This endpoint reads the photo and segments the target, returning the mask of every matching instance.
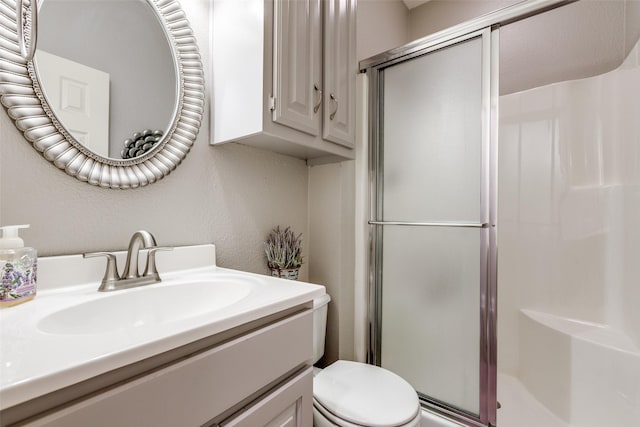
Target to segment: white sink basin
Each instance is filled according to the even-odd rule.
[[[143,327],[152,325],[156,326],[213,312],[234,304],[248,296],[255,285],[250,281],[225,278],[224,279],[174,283],[167,285],[150,285],[123,291],[115,291],[110,295],[106,294],[101,298],[80,303],[42,317],[36,327],[44,333],[71,335],[84,334],[98,334]]]
[[[98,280],[104,273],[104,261],[96,258],[84,259],[80,254],[38,259],[38,295],[33,301],[0,310],[0,411],[119,369],[228,332],[281,312],[310,304],[311,300],[326,293],[321,286],[221,268],[215,266],[215,248],[212,244],[176,248],[170,252],[157,253],[162,279],[161,283],[110,292],[98,292]],[[125,263],[126,251],[117,253],[119,263]]]

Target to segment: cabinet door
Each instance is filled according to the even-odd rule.
[[[275,98],[273,108],[273,121],[313,135],[320,135],[320,104],[322,100],[321,81],[321,55],[320,0],[274,0],[274,28],[273,97]]]
[[[355,138],[355,85],[357,70],[357,63],[355,49],[355,24],[356,0],[324,0],[324,64],[323,73],[324,79],[323,138],[329,141],[349,147],[353,147]]]
[[[307,427],[312,425],[313,410],[312,395],[313,384],[312,367],[308,368],[258,401],[230,419],[220,424],[220,427]]]

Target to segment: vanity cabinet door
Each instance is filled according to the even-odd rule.
[[[220,424],[220,427],[305,427],[312,425],[312,392],[313,382],[312,368],[309,367],[240,413],[235,415],[230,419]]]
[[[313,135],[319,135],[321,111],[319,106],[321,101],[321,54],[322,50],[321,39],[320,0],[279,0],[274,2],[274,49],[273,116],[273,121]]]
[[[355,46],[356,0],[324,0],[324,58],[323,71],[324,85],[323,130],[322,135],[324,139],[350,148],[354,147],[355,137],[355,89],[357,69]]]

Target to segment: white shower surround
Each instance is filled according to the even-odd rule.
[[[500,97],[499,258],[499,370],[518,379],[534,397],[563,422],[574,427],[594,427],[606,425],[632,425],[640,419],[640,311],[637,307],[640,296],[640,92],[640,42],[617,70],[595,77],[559,83]]]

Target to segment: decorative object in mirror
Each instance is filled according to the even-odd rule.
[[[194,142],[200,127],[204,108],[204,82],[201,59],[193,32],[183,10],[176,0],[40,0],[37,14],[33,14],[36,0],[0,0],[0,100],[17,127],[37,150],[57,167],[82,181],[102,187],[124,189],[145,186],[165,177],[184,159]],[[30,43],[39,35],[37,48]],[[36,55],[27,60],[34,47]],[[93,117],[91,123],[82,117]]]
[[[302,233],[296,236],[289,226],[282,230],[277,225],[270,233],[264,243],[264,248],[267,259],[267,265],[271,271],[271,276],[294,280],[298,279],[299,270],[303,262],[302,255]]]
[[[129,138],[124,141],[124,147],[120,154],[123,160],[137,157],[151,150],[155,145],[158,142],[162,139],[163,131],[159,130],[153,131],[149,129],[146,129],[140,132],[136,132]]]

